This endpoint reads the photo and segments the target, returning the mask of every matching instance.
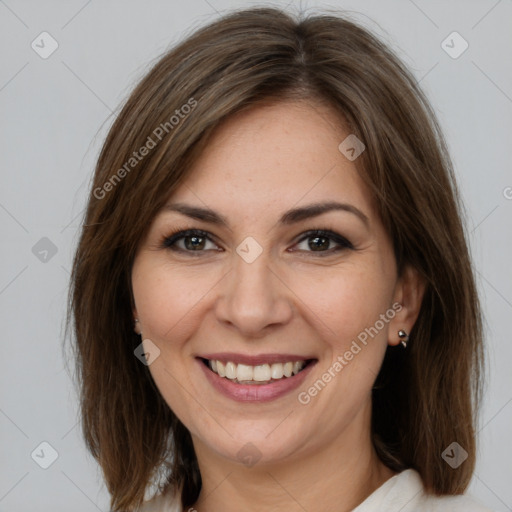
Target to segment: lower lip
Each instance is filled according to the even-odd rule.
[[[266,402],[274,400],[289,393],[300,386],[311,370],[317,361],[310,362],[302,371],[291,377],[286,377],[267,384],[238,384],[226,378],[220,376],[208,368],[201,359],[197,359],[198,363],[204,372],[206,377],[215,389],[227,397],[240,402]]]

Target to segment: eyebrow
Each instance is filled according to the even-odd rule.
[[[295,208],[287,211],[280,218],[279,223],[283,225],[289,225],[333,211],[344,211],[355,215],[369,228],[369,219],[363,212],[356,207],[350,204],[331,201],[324,203],[315,203],[302,207]],[[181,203],[167,203],[162,210],[166,211],[174,211],[189,217],[216,225],[224,226],[229,228],[229,223],[224,216],[210,209]]]

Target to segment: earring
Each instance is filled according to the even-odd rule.
[[[409,335],[403,330],[399,330],[398,333],[398,335],[404,348],[408,347],[407,346],[407,342],[409,341]]]
[[[134,329],[137,335],[142,335],[142,331],[141,333],[139,326],[137,324],[139,323],[139,319],[137,318],[134,319],[135,324],[134,325]]]

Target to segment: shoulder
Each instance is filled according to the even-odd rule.
[[[459,496],[425,497],[423,503],[424,508],[425,512],[436,511],[445,512],[492,512],[490,508],[485,507],[469,495],[461,495]]]
[[[415,470],[408,470],[412,472],[414,478],[417,480],[420,491],[417,496],[418,510],[429,512],[484,512],[492,512],[490,508],[485,507],[469,494],[459,495],[455,495],[435,496],[424,493],[423,486],[420,475]]]
[[[468,495],[442,496],[434,496],[425,493],[419,473],[412,469],[408,469],[388,480],[352,512],[393,512],[397,511],[404,512],[493,512]]]

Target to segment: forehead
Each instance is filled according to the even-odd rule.
[[[344,128],[342,119],[328,106],[307,101],[294,102],[282,102],[253,108],[230,117],[217,128],[203,152],[194,164],[188,177],[170,198],[172,202],[179,201],[202,203],[224,212],[226,216],[246,215],[255,218],[272,213],[278,213],[297,204],[332,201],[349,201],[359,208],[369,211],[371,207],[371,199],[354,163],[348,159],[339,151],[338,146],[350,134]]]

